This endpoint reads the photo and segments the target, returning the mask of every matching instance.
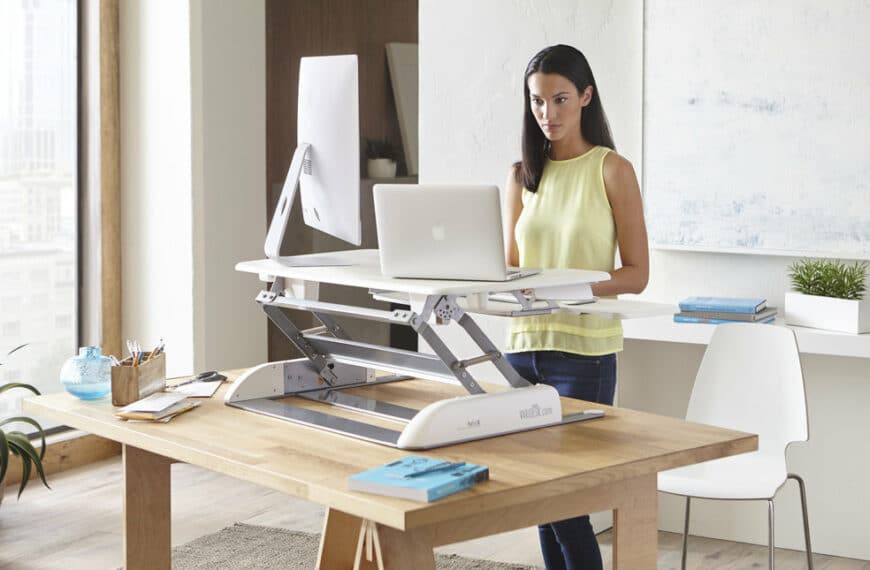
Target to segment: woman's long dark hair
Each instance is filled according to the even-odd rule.
[[[522,161],[515,164],[517,180],[529,191],[536,192],[542,175],[549,148],[549,143],[538,125],[531,108],[528,80],[531,75],[537,72],[560,75],[571,81],[581,95],[587,86],[593,86],[591,101],[582,111],[580,128],[584,138],[590,143],[615,149],[608,122],[599,96],[599,92],[591,69],[585,56],[578,49],[565,45],[555,45],[543,49],[534,56],[529,63],[525,72],[523,81],[525,99],[522,138]]]

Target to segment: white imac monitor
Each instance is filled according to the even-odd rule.
[[[339,252],[314,255],[280,256],[280,249],[296,193],[297,183],[301,188],[303,217],[306,224],[357,246],[361,243],[360,196],[360,178],[358,68],[356,55],[301,57],[298,93],[297,146],[267,234],[264,250],[267,257],[285,264],[294,266],[345,265]]]

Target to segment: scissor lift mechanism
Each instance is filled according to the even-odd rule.
[[[277,276],[269,290],[260,292],[256,298],[268,317],[303,354],[305,358],[264,364],[247,371],[234,385],[224,400],[228,405],[314,427],[390,446],[408,449],[423,449],[562,423],[569,423],[603,416],[598,409],[563,416],[558,394],[554,388],[544,385],[533,385],[520,376],[460,304],[456,295],[427,295],[420,311],[398,309],[390,311],[325,302],[296,297],[285,286],[285,278]],[[470,395],[436,402],[420,410],[344,393],[345,389],[407,380],[414,378],[458,380]],[[433,349],[433,355],[351,340],[333,316],[344,316],[409,326]],[[363,414],[392,420],[404,425],[403,429],[394,430],[321,412],[283,401],[291,396],[326,403]],[[457,358],[430,323],[433,318],[438,325],[459,324],[482,351],[480,355],[466,359]],[[490,361],[513,389],[486,394],[469,370],[472,366]],[[513,316],[548,314],[560,309],[554,301],[533,303],[518,291],[512,291],[520,307],[507,313]],[[310,311],[322,325],[313,329],[299,330],[282,308]],[[375,377],[375,370],[393,372],[392,376]]]

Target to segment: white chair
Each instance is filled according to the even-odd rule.
[[[808,440],[808,425],[804,382],[795,335],[790,329],[766,324],[730,323],[718,325],[702,360],[690,398],[686,420],[758,434],[760,447],[756,452],[720,459],[659,473],[658,490],[686,497],[685,520],[682,548],[682,570],[686,569],[686,560],[691,498],[745,500],[768,500],[769,568],[774,569],[774,495],[790,477],[798,482],[801,498],[808,567],[812,570],[813,566],[804,481],[800,477],[787,471],[785,452],[789,443]]]

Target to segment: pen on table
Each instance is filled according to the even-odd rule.
[[[425,469],[407,474],[404,478],[413,478],[433,473],[460,467],[465,465],[465,462],[442,462]]]

